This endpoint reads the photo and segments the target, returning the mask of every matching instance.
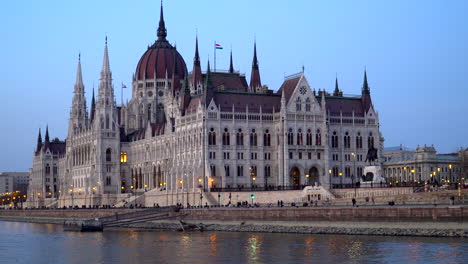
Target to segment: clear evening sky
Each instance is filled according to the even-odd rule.
[[[279,88],[285,76],[301,71],[303,65],[310,85],[315,89],[333,90],[336,74],[344,94],[360,94],[364,70],[366,66],[374,105],[380,114],[380,123],[386,147],[402,144],[413,149],[418,145],[433,144],[440,153],[454,152],[460,147],[468,147],[468,121],[468,1],[407,1],[329,1],[281,1],[265,0],[213,1],[167,0],[163,3],[169,42],[175,44],[187,63],[188,71],[192,69],[196,31],[198,30],[201,60],[204,70],[209,56],[213,67],[213,44],[215,40],[225,48],[217,53],[217,69],[228,69],[229,53],[232,46],[235,68],[250,77],[254,38],[256,38],[262,82],[275,90]],[[66,136],[78,56],[80,51],[88,105],[93,85],[97,88],[103,53],[105,34],[108,36],[111,69],[113,74],[117,102],[120,102],[120,87],[122,82],[130,88],[132,75],[138,61],[148,46],[154,42],[159,18],[160,1],[58,1],[2,1],[0,21],[0,104],[3,110],[0,116],[0,136],[1,142],[0,171],[25,171],[32,166],[32,157],[39,127],[44,135],[47,123],[51,138],[58,137],[63,140]],[[131,98],[131,89],[124,91],[124,100]]]

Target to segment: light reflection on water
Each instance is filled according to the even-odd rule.
[[[468,257],[468,240],[457,238],[386,237],[292,234],[197,232],[190,233],[174,232],[160,232],[125,230],[110,230],[100,233],[63,232],[61,226],[55,225],[35,224],[11,222],[0,222],[0,263],[166,263],[309,263],[463,263]]]

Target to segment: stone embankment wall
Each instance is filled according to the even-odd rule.
[[[438,206],[402,207],[375,207],[364,207],[312,208],[293,207],[273,208],[214,208],[192,209],[183,209],[179,212],[187,215],[182,219],[189,220],[204,220],[237,221],[251,220],[258,221],[369,221],[392,222],[405,221],[409,222],[428,221],[439,221],[466,222],[468,219],[468,206]],[[30,217],[45,218],[76,219],[89,219],[123,213],[134,212],[141,209],[80,209],[76,210],[0,210],[0,219],[6,217],[26,218]]]

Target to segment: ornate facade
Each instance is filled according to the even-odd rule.
[[[245,75],[234,70],[232,60],[228,71],[211,72],[209,61],[206,72],[202,72],[196,39],[193,69],[189,74],[183,58],[167,40],[167,33],[161,7],[157,39],[140,58],[132,82],[132,98],[125,105],[116,106],[106,38],[103,64],[97,98],[93,96],[89,112],[86,105],[79,58],[66,142],[48,140],[48,131],[43,143],[40,133],[34,159],[30,194],[38,199],[71,198],[81,197],[79,204],[102,204],[109,196],[124,197],[127,193],[153,195],[193,194],[220,188],[263,188],[283,186],[321,185],[328,188],[337,185],[352,185],[362,174],[368,148],[375,147],[381,156],[383,145],[383,138],[379,130],[379,119],[372,103],[366,72],[360,96],[345,96],[336,83],[334,93],[312,90],[303,72],[287,77],[277,92],[262,85],[256,45],[254,49],[251,77],[248,84]],[[171,198],[168,204],[178,201]]]

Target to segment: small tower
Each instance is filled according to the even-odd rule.
[[[192,95],[193,94],[198,94],[202,92],[202,75],[201,70],[199,53],[198,48],[198,35],[196,38],[196,45],[195,50],[194,63],[192,73],[190,86]]]
[[[232,50],[231,49],[230,56],[230,62],[229,73],[234,73],[233,62],[232,54]]]
[[[364,79],[362,89],[362,96],[361,98],[363,106],[364,106],[365,112],[368,112],[371,107],[372,107],[372,103],[370,94],[370,90],[367,79],[367,74],[365,69],[364,75]]]
[[[256,46],[256,41],[254,44],[254,53],[252,65],[252,70],[250,83],[249,88],[250,92],[255,92],[260,90],[261,86],[261,82],[259,68],[257,57]]]
[[[213,97],[214,95],[212,79],[210,65],[210,63],[208,59],[207,68],[205,79],[205,83],[204,100],[205,106],[209,106],[208,105]]]
[[[68,132],[69,137],[78,133],[79,133],[88,126],[88,115],[86,107],[86,103],[84,87],[82,76],[81,65],[81,56],[79,55],[78,59],[78,63],[76,75],[76,81],[74,87],[74,94],[72,102],[72,107],[70,113],[69,125]]]
[[[336,76],[335,85],[335,90],[334,88],[333,96],[341,96],[343,95],[342,91],[339,90],[338,81],[337,77]]]
[[[41,150],[42,146],[42,140],[41,131],[39,127],[39,130],[37,144],[36,152],[39,152]]]

